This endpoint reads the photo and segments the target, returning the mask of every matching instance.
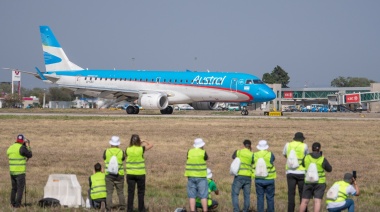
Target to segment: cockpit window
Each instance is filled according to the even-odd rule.
[[[253,82],[254,81],[249,79],[245,81],[247,82],[244,84],[252,84]]]
[[[260,80],[253,80],[253,83],[256,84],[265,84]]]

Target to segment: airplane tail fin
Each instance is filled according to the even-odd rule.
[[[44,60],[46,69],[47,72],[54,71],[52,72],[61,71],[82,70],[84,69],[75,64],[70,61],[61,47],[58,41],[55,37],[52,31],[49,26],[40,26],[40,32],[44,56]]]

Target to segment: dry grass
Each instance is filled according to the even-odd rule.
[[[287,203],[287,190],[286,179],[284,170],[285,160],[282,154],[283,145],[292,139],[295,132],[302,131],[307,138],[305,142],[311,147],[312,142],[317,141],[321,142],[324,155],[333,167],[333,172],[327,174],[328,187],[336,180],[341,179],[344,173],[357,170],[361,196],[354,198],[357,211],[380,211],[380,164],[379,143],[380,133],[380,120],[337,120],[265,119],[193,118],[121,117],[74,117],[0,116],[1,154],[0,210],[5,211],[9,210],[10,179],[6,154],[6,150],[15,140],[17,134],[22,133],[31,140],[34,157],[28,162],[27,173],[27,202],[35,205],[43,196],[43,189],[48,178],[49,174],[57,173],[68,174],[76,174],[82,189],[82,193],[85,198],[88,187],[88,179],[96,162],[102,161],[103,150],[109,146],[108,141],[112,135],[120,135],[122,143],[121,147],[125,149],[131,134],[137,133],[144,139],[153,143],[155,148],[145,153],[147,169],[147,180],[146,203],[152,211],[174,211],[176,207],[188,206],[186,190],[187,179],[183,176],[187,150],[192,147],[193,139],[201,136],[206,142],[205,148],[209,156],[208,165],[212,170],[221,194],[212,196],[220,203],[219,211],[232,211],[230,192],[233,178],[228,173],[232,152],[241,147],[243,139],[249,139],[255,144],[262,139],[267,140],[276,157],[275,165],[277,169],[275,206],[277,211],[285,211]],[[252,186],[251,205],[256,209],[256,198],[254,186]],[[38,211],[37,206],[30,206],[27,211]],[[309,204],[309,211],[313,205]],[[116,202],[116,194],[113,201]],[[125,195],[127,190],[125,185]]]

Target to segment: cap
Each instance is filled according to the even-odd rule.
[[[208,167],[207,170],[207,178],[210,179],[211,179],[213,175],[210,169]]]
[[[345,173],[344,177],[344,181],[348,183],[351,183],[353,176],[351,173]]]
[[[251,145],[251,141],[249,140],[244,140],[243,143],[244,146],[246,146],[250,147]]]
[[[194,145],[192,145],[196,148],[199,148],[204,146],[205,144],[205,143],[202,138],[196,138],[194,141]]]
[[[266,140],[260,140],[257,146],[256,146],[258,150],[265,150],[269,148],[269,147]]]
[[[109,140],[110,145],[115,146],[119,146],[120,144],[120,140],[118,136],[112,136],[110,142]]]
[[[305,138],[302,132],[299,132],[295,133],[295,135],[293,139],[293,140],[300,141],[304,141],[305,139]]]
[[[318,142],[314,142],[312,145],[312,151],[319,151],[321,148],[321,144]]]
[[[17,137],[16,141],[20,143],[23,143],[24,141],[24,135],[23,134],[19,134]]]

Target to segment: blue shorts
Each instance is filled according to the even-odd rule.
[[[208,183],[207,178],[199,178],[189,177],[188,180],[187,188],[188,198],[194,198],[198,197],[202,199],[204,199],[208,197]]]

